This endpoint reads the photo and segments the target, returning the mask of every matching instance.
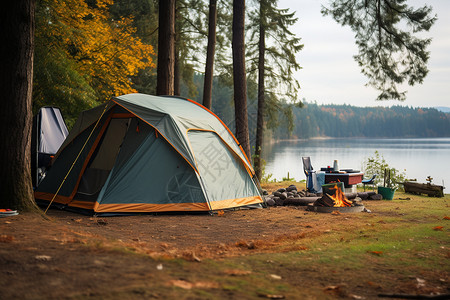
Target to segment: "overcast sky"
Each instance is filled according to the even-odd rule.
[[[279,7],[295,11],[299,20],[292,30],[298,37],[302,38],[304,49],[298,53],[297,58],[303,69],[298,72],[296,76],[301,85],[300,98],[310,102],[315,101],[319,104],[348,104],[358,106],[389,106],[397,104],[416,107],[450,106],[450,0],[408,0],[408,4],[416,8],[425,4],[431,5],[438,19],[426,36],[434,38],[429,48],[431,55],[428,65],[429,72],[422,85],[406,86],[407,94],[407,100],[403,102],[395,101],[375,101],[378,93],[374,88],[365,86],[368,80],[361,72],[353,58],[357,51],[353,33],[349,27],[342,27],[329,16],[323,17],[320,12],[321,4],[327,5],[329,0],[279,0]]]

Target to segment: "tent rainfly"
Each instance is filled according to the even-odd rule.
[[[175,97],[162,97],[139,94],[129,94],[113,98],[109,102],[82,113],[57,153],[47,174],[35,191],[35,197],[38,202],[58,204],[64,207],[84,209],[98,214],[119,213],[186,211],[211,211],[263,203],[251,164],[234,136],[222,121],[208,109],[191,100]]]

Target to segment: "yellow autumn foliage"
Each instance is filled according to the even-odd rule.
[[[96,6],[89,6],[85,1],[75,0],[46,0],[48,21],[44,23],[46,27],[39,30],[51,30],[47,33],[53,35],[53,41],[58,41],[58,46],[66,51],[68,56],[72,57],[78,72],[83,75],[97,94],[100,101],[107,101],[113,96],[136,92],[132,87],[131,77],[137,74],[140,69],[155,68],[152,57],[154,53],[153,47],[144,43],[134,35],[136,30],[132,25],[132,18],[113,19],[108,11],[108,7],[113,4],[113,0],[97,0]]]

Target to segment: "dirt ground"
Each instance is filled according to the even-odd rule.
[[[130,288],[130,284],[138,286],[155,280],[170,281],[172,277],[162,272],[157,273],[162,260],[175,258],[190,262],[225,259],[235,257],[264,253],[302,250],[306,245],[288,242],[303,238],[321,235],[330,230],[339,230],[350,223],[362,224],[374,217],[368,213],[350,214],[344,217],[337,217],[330,214],[318,214],[305,211],[303,207],[275,207],[277,208],[228,211],[223,214],[207,215],[177,214],[143,215],[120,217],[99,218],[53,209],[48,210],[48,220],[36,214],[23,213],[13,217],[0,219],[0,299],[61,299],[65,298],[78,299],[92,298],[105,299],[147,299],[151,298],[170,299],[159,292],[151,293],[138,290],[119,297],[111,296],[108,291],[117,291]],[[319,268],[313,274],[308,270],[303,270],[310,276],[320,280],[324,271]],[[375,211],[383,203],[371,202],[365,206]],[[440,279],[445,287],[448,274],[443,274]],[[234,298],[229,295],[223,294],[218,298]],[[395,210],[384,214],[398,214]],[[356,278],[362,274],[353,274]]]

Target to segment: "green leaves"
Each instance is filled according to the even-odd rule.
[[[391,174],[390,179],[393,183],[385,183],[389,186],[396,187],[400,187],[398,183],[405,181],[405,173],[398,170],[389,166],[382,154],[377,151],[376,150],[373,157],[368,157],[364,162],[364,172],[367,177],[377,174],[378,175],[375,180],[376,184],[380,184],[383,183],[383,175],[385,169],[390,169]]]
[[[354,58],[361,68],[363,74],[367,76],[369,80],[367,84],[381,91],[376,100],[388,100],[392,99],[402,101],[406,99],[406,91],[400,91],[398,86],[404,83],[411,85],[422,83],[428,72],[427,64],[430,52],[426,50],[431,42],[431,38],[419,38],[412,34],[424,31],[428,31],[438,18],[432,15],[432,7],[426,5],[417,9],[408,6],[405,0],[376,0],[372,1],[360,0],[333,0],[329,7],[322,7],[322,14],[331,16],[335,21],[344,26],[350,26],[355,33],[355,37],[359,52]]]

